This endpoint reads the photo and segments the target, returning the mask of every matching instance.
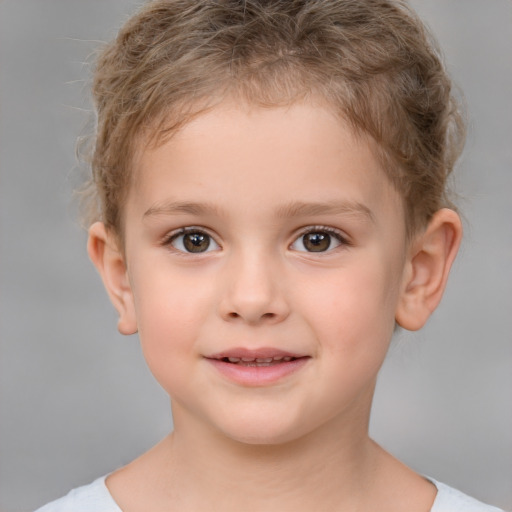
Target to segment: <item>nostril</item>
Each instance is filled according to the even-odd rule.
[[[256,321],[256,319],[251,320],[248,315],[245,316],[235,311],[232,311],[227,313],[226,318],[232,320],[237,320],[243,318],[244,318],[248,321]],[[268,312],[264,313],[260,316],[258,316],[257,321],[266,320],[273,320],[279,316],[279,315],[273,312]]]

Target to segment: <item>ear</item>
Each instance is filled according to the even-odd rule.
[[[89,228],[88,249],[88,254],[101,276],[105,287],[111,300],[119,315],[118,329],[121,334],[132,334],[137,332],[137,327],[133,295],[128,276],[124,257],[119,247],[118,241],[114,234],[106,229],[102,222],[96,222]]]
[[[451,266],[459,249],[462,236],[462,225],[458,214],[452,210],[444,208],[436,212],[429,223],[425,231],[418,235],[411,245],[411,250],[404,271],[404,282],[395,317],[398,324],[408,330],[418,330],[424,325],[441,300],[446,284]]]

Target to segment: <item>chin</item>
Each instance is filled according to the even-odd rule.
[[[240,418],[239,422],[232,422],[228,425],[225,424],[220,426],[220,430],[225,437],[242,444],[256,446],[268,446],[283,445],[297,440],[307,434],[304,428],[300,428],[293,423],[287,423],[280,421],[270,421],[266,418],[262,417],[252,421]]]
[[[273,446],[285,444],[289,442],[294,440],[295,436],[283,434],[264,433],[258,432],[250,433],[244,432],[244,434],[239,436],[230,435],[229,437],[233,440],[239,443],[247,445],[256,446]]]

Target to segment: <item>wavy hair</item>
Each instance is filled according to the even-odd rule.
[[[90,159],[92,175],[86,187],[86,223],[101,220],[122,238],[123,230],[123,207],[134,173],[135,154],[144,144],[161,142],[194,117],[229,96],[266,107],[283,105],[315,97],[323,99],[335,113],[350,123],[357,132],[374,140],[384,169],[403,199],[408,236],[424,226],[435,211],[442,207],[453,207],[446,193],[447,179],[462,148],[465,134],[464,119],[435,40],[404,0],[157,0],[146,3],[120,30],[115,40],[103,47],[97,59],[93,81],[96,126]]]

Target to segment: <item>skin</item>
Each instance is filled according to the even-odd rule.
[[[163,145],[142,151],[124,212],[124,248],[118,247],[115,235],[98,222],[90,228],[89,252],[120,315],[119,330],[126,334],[138,331],[148,367],[172,399],[174,432],[149,452],[107,478],[107,486],[123,511],[290,510],[429,511],[436,493],[434,486],[391,457],[368,437],[368,421],[377,374],[387,351],[396,322],[408,329],[420,329],[440,301],[461,237],[461,223],[454,211],[443,209],[436,213],[425,230],[408,242],[401,199],[380,168],[369,141],[355,137],[349,127],[320,105],[307,103],[269,109],[227,102],[193,120]],[[210,360],[213,355],[240,348],[252,349],[270,348],[306,357],[299,370],[269,383],[243,384],[226,377]],[[205,252],[188,253],[182,228],[191,228],[210,242]],[[325,251],[311,252],[307,232],[324,237],[331,244]]]

